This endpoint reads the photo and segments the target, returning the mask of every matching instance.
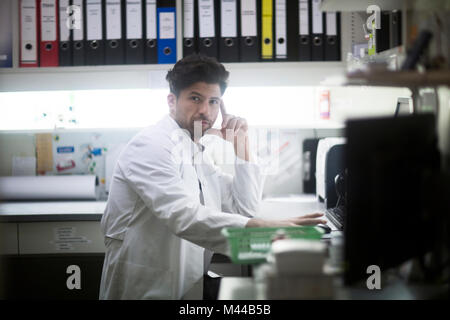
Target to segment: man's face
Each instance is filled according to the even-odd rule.
[[[188,130],[194,140],[194,122],[198,126],[197,133],[203,135],[206,131],[212,127],[219,113],[221,100],[221,92],[219,84],[210,84],[203,82],[198,82],[181,91],[178,98],[171,92],[168,97],[168,102],[170,110],[170,114],[181,128]]]

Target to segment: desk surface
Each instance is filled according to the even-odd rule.
[[[415,300],[438,299],[448,299],[448,286],[420,285],[409,285],[401,281],[394,282],[388,286],[380,288],[382,290],[370,290],[366,288],[357,288],[345,287],[339,284],[339,281],[336,282],[334,294],[331,300]],[[223,277],[221,281],[218,298],[220,300],[265,300],[263,289],[254,283],[253,278],[247,277]]]
[[[50,221],[72,220],[86,220],[91,221],[100,220],[106,206],[106,201],[15,201],[0,203],[0,222]],[[261,202],[260,209],[256,217],[267,219],[284,219],[316,212],[324,212],[324,207],[323,203],[319,203],[314,195],[301,195],[292,197],[269,198],[265,199]]]

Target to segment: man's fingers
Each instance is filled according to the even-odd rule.
[[[248,130],[248,126],[246,120],[243,118],[238,118],[238,120],[235,127],[235,131],[236,133],[240,130],[244,131],[245,132]]]
[[[299,217],[302,218],[318,218],[323,216],[325,214],[321,213],[311,213],[313,214],[309,214]]]
[[[227,114],[225,106],[223,100],[220,100],[220,109],[222,117],[224,118]]]
[[[325,224],[328,222],[327,221],[323,219],[318,219],[324,215],[320,213],[313,213],[315,214],[310,214],[300,217],[296,217],[289,220],[292,222],[293,222],[298,225],[310,225]]]
[[[238,122],[238,119],[240,118],[234,117],[232,118],[228,121],[228,122],[226,126],[226,130],[232,130],[233,134],[235,132],[236,126]]]
[[[227,128],[229,121],[233,119],[234,117],[234,116],[226,114],[227,115],[223,115],[222,118],[223,119],[222,122],[222,128]]]
[[[223,100],[220,100],[220,110],[222,118],[222,128],[226,127],[227,123],[230,118],[231,117],[227,114],[226,109]]]
[[[299,223],[299,225],[308,226],[313,226],[319,224],[326,224],[327,222],[326,220],[318,219],[302,219]]]
[[[215,135],[222,138],[223,138],[223,135],[221,131],[217,129],[211,128],[209,129],[204,133],[207,134]]]

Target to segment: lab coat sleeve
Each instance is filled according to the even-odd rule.
[[[222,228],[229,227],[245,227],[249,219],[240,215],[232,215],[206,207],[200,204],[199,198],[192,193],[185,184],[181,177],[179,166],[171,156],[172,145],[153,141],[130,146],[131,153],[124,167],[120,168],[126,173],[126,178],[130,186],[158,218],[162,220],[175,235],[215,252],[227,254],[228,245],[226,239],[221,233]]]
[[[253,217],[258,211],[262,196],[264,181],[264,176],[259,165],[254,163],[236,160],[235,167],[235,173],[234,178],[232,175],[224,173],[220,174],[221,187],[222,193],[222,210],[226,212],[238,213],[244,216]]]

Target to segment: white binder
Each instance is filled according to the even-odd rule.
[[[275,38],[276,42],[275,45],[275,49],[276,59],[287,59],[287,19],[286,4],[286,0],[276,0],[275,5]]]

